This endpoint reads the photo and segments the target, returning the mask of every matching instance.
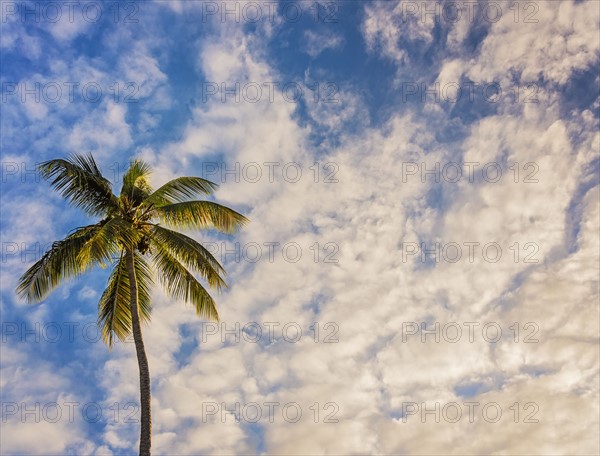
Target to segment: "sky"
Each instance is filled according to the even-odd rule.
[[[154,288],[152,322],[142,328],[152,377],[153,453],[166,455],[281,454],[390,455],[599,454],[599,227],[600,3],[591,0],[458,2],[388,1],[194,1],[46,2],[1,0],[1,244],[1,454],[114,455],[136,454],[139,436],[138,373],[133,341],[119,342],[109,351],[96,330],[97,306],[110,270],[98,268],[61,286],[39,305],[18,301],[14,290],[19,277],[52,244],[76,227],[95,222],[62,200],[36,172],[37,163],[75,153],[92,153],[117,193],[128,162],[139,157],[153,166],[152,186],[179,176],[199,176],[220,184],[214,199],[244,214],[252,221],[239,234],[187,233],[205,244],[226,269],[229,288],[216,296],[221,322],[199,320],[191,307]]]

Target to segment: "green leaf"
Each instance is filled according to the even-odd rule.
[[[122,341],[131,333],[132,327],[130,300],[131,293],[130,288],[130,281],[123,252],[114,267],[108,282],[108,286],[101,297],[98,306],[98,324],[102,331],[102,339],[112,348],[115,336]],[[147,261],[137,252],[134,256],[134,262],[138,291],[138,304],[140,319],[143,323],[148,323],[150,319],[151,307],[151,288],[154,283],[151,270]]]
[[[121,191],[121,197],[126,197],[133,205],[137,206],[152,193],[152,189],[148,182],[148,178],[151,173],[151,167],[141,160],[135,160],[131,162],[129,167],[123,177],[123,183]]]
[[[201,244],[193,239],[183,234],[154,225],[152,228],[153,249],[157,249],[156,244],[160,244],[187,267],[200,274],[208,283],[210,287],[215,287],[219,290],[227,285],[221,275],[225,275],[225,270],[209,251]]]
[[[182,202],[202,194],[208,195],[213,193],[218,187],[218,185],[210,181],[197,177],[179,177],[168,182],[154,192],[145,200],[145,204],[149,205],[162,206],[173,203]]]
[[[170,295],[176,299],[181,299],[194,305],[197,315],[209,319],[218,321],[218,313],[216,307],[216,303],[207,291],[196,279],[164,246],[157,244],[153,259],[157,272],[160,281]]]
[[[117,198],[113,195],[111,183],[103,177],[94,160],[90,154],[85,156],[76,154],[67,159],[57,159],[44,162],[39,167],[41,175],[50,182],[51,186],[74,206],[81,209],[90,215],[106,215],[118,208]]]
[[[202,229],[213,228],[226,233],[232,233],[250,221],[246,217],[231,209],[216,203],[208,201],[190,201],[186,202],[176,203],[155,208],[155,213],[160,221],[173,228],[190,229]]]
[[[30,303],[42,301],[50,292],[64,280],[78,276],[90,266],[87,262],[80,262],[79,254],[86,244],[101,228],[100,223],[79,228],[63,240],[54,242],[49,250],[32,266],[21,276],[17,288],[17,293],[21,299],[25,299]]]
[[[134,229],[130,223],[117,216],[108,220],[107,222],[103,222],[101,227],[86,243],[79,254],[79,261],[86,264],[91,265],[98,263],[103,267],[108,263],[112,262],[114,256],[125,246],[134,247],[142,235]]]

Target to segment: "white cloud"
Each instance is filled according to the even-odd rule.
[[[435,23],[432,17],[422,20],[420,14],[407,14],[404,2],[375,2],[365,5],[365,18],[362,25],[362,31],[368,50],[377,53],[392,60],[397,63],[406,63],[408,56],[405,44],[420,41],[431,43]]]
[[[537,23],[516,23],[510,15],[505,15],[491,27],[491,31],[482,44],[479,58],[468,74],[475,80],[483,80],[488,81],[505,78],[509,70],[513,69],[519,72],[523,81],[537,81],[540,76],[549,81],[564,85],[574,71],[586,69],[597,59],[600,48],[594,28],[600,17],[598,9],[585,2],[566,1],[558,3],[552,2],[539,4],[539,11],[536,15]],[[512,46],[505,46],[508,41]]]
[[[476,52],[476,56],[465,55],[462,59],[446,62],[441,74],[452,73],[453,79],[464,74],[474,81],[488,82],[499,81],[503,87],[510,87],[513,83],[511,74],[516,73],[522,82],[536,82],[541,79],[547,82],[564,85],[573,73],[587,69],[597,61],[600,45],[596,39],[595,27],[600,17],[600,12],[589,3],[569,1],[559,2],[532,3],[516,20],[509,1],[498,3],[504,13],[497,22],[490,24],[489,31]],[[462,73],[457,75],[457,67],[462,67]]]
[[[131,129],[125,118],[127,107],[123,104],[118,104],[112,101],[106,101],[101,103],[101,108],[93,111],[92,114],[74,125],[67,141],[68,148],[73,152],[90,151],[96,156],[101,159],[109,156],[116,151],[125,149],[132,144]]]
[[[331,50],[339,49],[344,43],[343,36],[334,32],[328,31],[314,32],[316,31],[307,30],[304,34],[304,49],[306,53],[312,57],[316,57],[328,49],[333,49]]]
[[[129,86],[122,88],[127,91],[127,95],[132,95],[132,99],[140,99],[150,96],[162,85],[166,83],[167,77],[160,69],[158,61],[147,52],[141,45],[136,45],[131,52],[126,54],[121,57],[119,64],[123,80],[123,85],[132,84],[135,89],[134,91]],[[168,103],[167,105],[162,107],[168,107]]]
[[[90,4],[83,6],[83,10],[75,10],[75,14],[69,14],[66,4],[63,9],[61,4],[57,5],[62,11],[60,14],[53,11],[43,15],[41,19],[44,26],[58,42],[65,43],[71,41],[83,34],[96,23],[100,20],[103,14],[107,15],[112,13],[106,10],[103,11],[102,5],[98,4],[94,6]],[[51,8],[44,8],[44,11],[49,10],[50,12]],[[52,21],[47,20],[52,18]]]
[[[97,291],[92,288],[88,286],[84,286],[78,293],[77,295],[79,299],[95,299],[99,297],[99,295]]]
[[[34,366],[28,365],[32,355],[25,350],[31,347],[13,336],[8,343],[3,342],[2,353],[2,378],[3,400],[2,407],[3,451],[13,453],[40,454],[65,453],[68,447],[84,450],[90,447],[86,440],[80,405],[87,401],[67,392],[74,389],[70,379],[74,372],[64,367],[59,369],[50,362],[38,358]],[[31,439],[32,435],[40,436],[40,439]],[[34,336],[28,335],[30,342]]]

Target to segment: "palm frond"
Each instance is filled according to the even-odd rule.
[[[182,299],[194,305],[197,315],[209,319],[218,321],[218,314],[215,302],[208,292],[184,266],[164,246],[157,244],[153,259],[157,270],[157,274],[161,283],[170,295],[176,299]]]
[[[101,297],[98,306],[98,326],[101,328],[103,341],[112,348],[113,342],[113,336],[116,335],[120,340],[124,340],[130,332],[132,327],[131,316],[131,312],[129,306],[129,300],[130,292],[126,266],[122,255],[120,259],[115,265],[108,282],[108,285]]]
[[[72,205],[81,209],[91,215],[105,215],[118,208],[117,200],[112,191],[112,185],[107,179],[103,177],[92,156],[75,154],[66,159],[56,159],[47,161],[39,165],[41,176],[50,181],[51,186],[61,193]]]
[[[199,195],[210,195],[218,188],[218,184],[212,182],[198,177],[179,177],[168,182],[152,193],[145,201],[146,205],[162,206],[173,203],[182,202]]]
[[[202,244],[183,234],[155,225],[153,225],[150,237],[156,244],[160,244],[172,254],[177,259],[187,267],[200,274],[208,283],[210,287],[214,287],[219,290],[223,287],[228,287],[221,275],[226,273],[221,265],[207,249]]]
[[[143,161],[138,159],[131,162],[129,167],[123,177],[123,183],[121,191],[121,195],[126,197],[133,203],[137,205],[143,201],[148,195],[152,193],[152,189],[148,182],[148,178],[151,172],[151,167]]]
[[[213,228],[223,232],[230,233],[234,232],[249,221],[246,217],[231,209],[214,202],[206,201],[188,201],[184,202],[171,204],[155,208],[154,212],[160,221],[173,228],[188,229],[202,229]]]
[[[140,234],[134,230],[131,224],[120,217],[115,216],[103,224],[85,244],[79,253],[79,261],[83,264],[91,265],[98,263],[103,267],[112,261],[113,257],[125,246],[134,247],[140,238]]]
[[[77,276],[86,270],[89,264],[80,261],[79,254],[84,246],[101,228],[100,223],[79,228],[62,240],[54,242],[49,250],[32,266],[20,277],[16,292],[20,298],[25,299],[30,303],[39,302],[45,298],[63,280]]]
[[[122,341],[131,333],[132,327],[130,300],[131,293],[130,288],[130,281],[123,252],[114,267],[105,290],[99,301],[98,325],[102,331],[102,339],[112,348],[115,336]],[[138,303],[140,320],[145,323],[149,322],[151,309],[150,293],[152,284],[154,283],[151,270],[146,260],[137,252],[134,256],[134,261],[138,291]]]

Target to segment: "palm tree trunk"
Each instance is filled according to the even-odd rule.
[[[142,337],[141,327],[138,309],[138,293],[134,262],[133,250],[127,250],[125,257],[127,266],[130,284],[130,304],[133,334],[139,368],[140,388],[141,420],[141,426],[139,456],[150,456],[151,440],[151,397],[149,368]]]

